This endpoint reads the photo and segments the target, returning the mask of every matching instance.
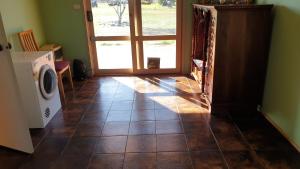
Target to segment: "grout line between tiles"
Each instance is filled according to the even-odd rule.
[[[264,166],[257,157],[255,150],[253,150],[253,149],[248,141],[240,129],[234,121],[230,115],[230,117],[231,119],[234,124],[234,125],[241,137],[244,142],[246,143],[247,147],[247,151],[249,151],[251,155],[251,156],[256,163],[262,168],[266,168]]]
[[[185,141],[187,149],[187,151],[189,155],[189,159],[193,169],[195,169],[195,168],[192,158],[189,143],[188,145],[188,141],[183,125],[183,121],[179,112],[179,106],[178,104],[180,103],[176,103],[176,107],[178,115],[179,115],[179,119],[180,123],[183,133],[184,137],[185,137]]]
[[[225,156],[223,152],[217,139],[216,138],[215,134],[214,133],[211,128],[210,123],[209,125],[209,129],[214,139],[214,141],[215,141],[219,151],[222,157],[223,161],[228,169],[230,169],[229,165],[226,159],[225,160]]]

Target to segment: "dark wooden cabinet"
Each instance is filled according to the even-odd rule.
[[[193,5],[194,13],[206,13],[207,19],[203,21],[208,23],[201,26],[207,25],[208,29],[199,28],[199,23],[194,22],[193,48],[199,47],[205,51],[197,55],[193,53],[192,60],[192,73],[197,80],[202,84],[203,91],[207,97],[211,104],[211,108],[212,112],[216,112],[225,110],[252,111],[257,110],[257,106],[261,104],[263,95],[265,78],[267,66],[269,46],[272,27],[272,17],[271,13],[272,5],[218,5],[214,6],[198,5]],[[205,37],[204,42],[198,44],[195,40],[199,36]],[[198,30],[199,32],[194,32]]]

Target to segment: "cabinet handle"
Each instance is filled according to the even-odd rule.
[[[0,43],[0,51],[3,51],[3,47]]]

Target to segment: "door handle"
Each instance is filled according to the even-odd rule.
[[[93,15],[92,11],[88,11],[86,12],[87,14],[87,21],[89,22],[93,22]]]

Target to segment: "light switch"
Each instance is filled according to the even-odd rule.
[[[76,10],[80,10],[81,9],[81,5],[79,4],[73,4],[73,9]]]

